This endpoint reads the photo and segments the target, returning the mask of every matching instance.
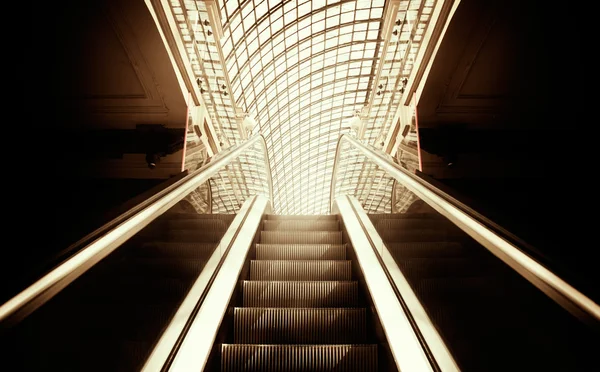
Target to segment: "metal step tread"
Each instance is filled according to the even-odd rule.
[[[366,308],[239,308],[234,308],[234,343],[273,344],[337,344],[358,343],[366,341]]]
[[[347,280],[351,280],[352,276],[352,268],[350,260],[251,260],[250,265],[250,280]]]
[[[338,215],[285,215],[269,214],[265,214],[265,219],[270,220],[308,220],[312,221],[333,220],[338,220]]]
[[[374,224],[377,230],[382,229],[421,229],[460,229],[455,225],[446,219],[424,218],[413,218],[391,219],[384,218],[376,221]]]
[[[289,244],[293,243],[308,244],[342,244],[342,231],[261,231],[260,236],[260,242],[270,244]]]
[[[181,212],[167,212],[158,218],[160,219],[168,220],[181,219],[196,219],[221,220],[227,223],[231,223],[236,216],[237,215],[233,213],[227,214],[204,214]]]
[[[461,257],[461,256],[476,252],[473,247],[462,244],[458,242],[433,242],[422,241],[418,242],[401,242],[387,243],[386,245],[394,257],[412,258],[443,257]]]
[[[383,229],[377,230],[379,235],[386,243],[411,242],[457,242],[470,241],[471,239],[467,234],[459,230],[451,229],[452,230],[444,229],[435,229],[411,229],[405,230]]]
[[[313,307],[317,308],[332,307],[357,307],[359,299],[358,294],[358,281],[352,281],[258,281],[246,280],[242,282],[243,302],[243,307]]]
[[[372,214],[368,214],[369,218],[374,222],[383,219],[444,219],[445,217],[436,212],[423,212],[419,213],[415,212],[413,213],[388,213]]]
[[[335,259],[342,260],[346,258],[346,254],[347,244],[268,244],[258,243],[256,246],[256,258],[260,260],[306,260],[329,259]]]
[[[203,257],[197,258],[173,257],[139,257],[133,256],[118,262],[113,262],[109,265],[101,267],[88,275],[89,277],[102,275],[102,281],[122,280],[121,277],[125,278],[134,277],[144,277],[159,280],[162,278],[177,278],[186,279],[198,276],[208,260],[208,254]]]
[[[229,224],[225,221],[221,220],[205,219],[200,219],[194,218],[188,219],[180,218],[178,219],[173,219],[164,221],[165,228],[172,229],[213,229],[223,231],[227,230]]]
[[[18,359],[18,370],[25,371],[79,371],[94,372],[117,371],[140,371],[153,348],[153,342],[144,342],[121,339],[117,340],[111,339],[90,339],[78,337],[69,343],[58,341],[55,334],[50,340],[36,341],[36,357],[32,359],[30,351],[27,355],[22,349],[13,355]]]
[[[450,277],[455,278],[481,276],[487,275],[501,271],[503,269],[496,261],[486,260],[466,256],[468,257],[449,257],[427,258],[401,258],[396,260],[397,264],[404,274],[412,277],[427,278],[437,278]]]
[[[263,226],[263,230],[268,231],[339,231],[339,220],[306,220],[302,219],[294,220],[290,219],[288,220],[265,220]]]
[[[265,345],[243,344],[223,344],[221,350],[221,372],[240,371],[263,371],[276,372],[309,371],[318,372],[322,371],[353,372],[372,372],[378,370],[377,359],[377,345],[373,344],[320,345]]]
[[[142,231],[135,237],[139,239],[151,239],[156,241],[169,242],[210,243],[218,243],[223,236],[226,230],[215,230],[193,229],[165,229],[163,230],[157,229],[150,231]]]
[[[141,257],[162,257],[195,258],[205,258],[213,252],[217,244],[215,243],[191,242],[168,242],[152,241],[143,243],[131,250],[134,255]]]

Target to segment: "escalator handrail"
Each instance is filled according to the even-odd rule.
[[[367,146],[354,137],[344,133],[338,140],[330,191],[331,209],[335,200],[335,195],[337,175],[343,143],[348,143],[385,171],[392,177],[453,223],[510,266],[522,276],[533,284],[560,305],[584,321],[590,321],[594,324],[600,321],[600,306],[535,260],[526,254],[519,248],[498,235],[472,216],[461,209],[453,198],[449,197],[443,192],[390,160],[389,155],[377,149]]]
[[[273,201],[273,191],[271,174],[266,142],[263,135],[257,134],[246,141],[220,153],[207,164],[106,224],[81,240],[83,247],[76,252],[28,287],[0,306],[0,322],[13,317],[20,320],[40,306],[98,262],[120,246],[126,241],[198,187],[257,143],[262,147],[268,186],[269,200]],[[84,246],[86,242],[91,242]]]

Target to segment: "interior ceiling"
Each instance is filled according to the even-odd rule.
[[[549,170],[548,156],[556,153],[556,140],[564,136],[565,124],[572,121],[567,97],[557,93],[555,75],[569,71],[570,58],[557,58],[556,46],[548,41],[547,34],[556,28],[552,18],[540,10],[538,4],[513,0],[461,0],[444,35],[426,80],[418,104],[419,137],[423,162],[423,172],[437,178],[465,178],[500,177],[523,178],[542,176]],[[445,165],[451,159],[452,167]]]
[[[62,3],[53,10],[46,42],[52,46],[52,53],[48,55],[48,97],[43,100],[49,105],[45,115],[53,115],[51,152],[57,164],[65,164],[64,171],[68,177],[103,178],[164,179],[181,172],[181,152],[185,130],[187,103],[168,52],[146,4],[142,1],[105,0],[99,1]],[[160,167],[149,169],[145,154],[158,155],[162,158]],[[43,125],[49,128],[50,117],[46,117]]]
[[[175,0],[170,2],[208,110],[220,139],[227,146],[240,142],[243,138],[238,129],[239,113],[246,113],[256,119],[259,131],[266,139],[270,161],[274,194],[273,207],[277,214],[321,214],[329,212],[330,186],[337,142],[341,134],[350,132],[350,119],[361,111],[365,125],[364,141],[373,144],[382,142],[390,128],[403,92],[403,80],[409,75],[434,6],[435,0],[284,1],[238,0],[218,1],[221,27],[212,27],[210,11],[214,1]],[[356,184],[375,175],[363,166],[354,171]]]

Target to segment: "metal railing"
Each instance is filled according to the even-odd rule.
[[[255,135],[245,142],[235,146],[219,154],[207,164],[145,201],[121,215],[86,237],[84,241],[92,241],[69,258],[4,304],[0,308],[0,322],[10,319],[16,321],[25,317],[46,302],[102,259],[108,255],[190,193],[253,146],[258,143],[262,146],[268,185],[269,200],[273,200],[273,192],[269,161],[265,139],[262,135]]]
[[[477,218],[471,213],[467,213],[454,198],[401,167],[392,161],[386,153],[362,143],[357,139],[347,134],[340,136],[337,146],[330,191],[331,209],[335,200],[337,174],[339,166],[343,143],[347,143],[357,150],[408,189],[499,258],[564,308],[584,321],[597,325],[600,320],[600,306],[525,253],[516,245],[508,241],[486,226],[481,218]]]

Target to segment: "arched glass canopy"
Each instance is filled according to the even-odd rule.
[[[382,149],[400,103],[406,82],[411,72],[436,0],[391,0],[313,1],[225,0],[221,1],[171,0],[170,4],[177,21],[211,118],[225,146],[238,143],[244,135],[239,131],[240,113],[250,114],[259,125],[253,130],[264,135],[267,143],[274,191],[273,209],[278,214],[323,214],[329,212],[330,185],[337,141],[341,135],[351,131],[350,121],[355,115],[360,114],[364,127],[360,136],[366,142]],[[351,178],[344,181],[363,193],[367,184],[381,178],[375,167],[364,166],[358,158],[344,166]],[[386,183],[384,187],[371,187],[378,192],[365,197],[373,208],[383,210],[390,205],[381,198],[389,198],[390,185]],[[242,184],[229,189],[243,189]]]

